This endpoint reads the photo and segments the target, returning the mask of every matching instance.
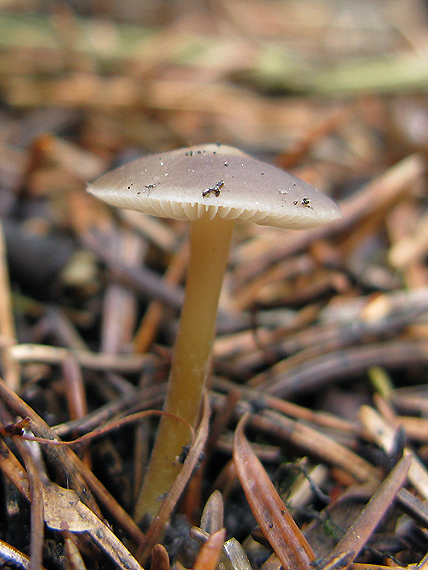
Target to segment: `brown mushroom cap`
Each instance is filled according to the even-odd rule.
[[[283,228],[303,228],[328,222],[341,216],[340,209],[331,199],[303,181],[280,169],[251,157],[236,149],[225,145],[207,144],[143,157],[107,173],[89,186],[88,190],[107,203],[161,217],[168,217],[180,220],[194,220],[206,215],[211,219],[217,215],[225,219],[237,219]]]

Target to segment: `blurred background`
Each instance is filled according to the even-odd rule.
[[[3,113],[1,144],[14,148],[29,145],[40,131],[62,134],[109,161],[123,151],[149,151],[212,140],[234,144],[256,152],[295,153],[298,144],[308,143],[305,160],[335,162],[340,174],[355,175],[363,163],[368,173],[398,157],[404,145],[427,148],[426,88],[428,76],[427,4],[419,0],[302,0],[236,1],[214,0],[70,2],[49,2],[1,0],[0,7],[0,102]],[[3,180],[12,168],[3,151],[0,167]],[[27,123],[20,134],[11,122],[25,115]],[[398,145],[385,151],[383,143],[394,136]]]
[[[52,229],[81,234],[84,223],[82,209],[84,185],[107,169],[145,153],[206,142],[228,143],[289,169],[336,198],[346,197],[361,185],[415,151],[426,157],[428,146],[428,7],[423,0],[178,0],[68,1],[0,0],[0,215],[5,218],[37,216],[32,230],[45,235]],[[12,261],[13,275],[19,273],[21,264]],[[37,288],[46,290],[42,276]],[[43,272],[50,275],[50,268],[43,267]]]

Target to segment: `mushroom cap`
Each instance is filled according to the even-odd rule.
[[[230,146],[215,144],[208,144],[147,156],[133,161],[105,174],[88,187],[89,192],[111,205],[140,211],[151,215],[182,220],[193,220],[206,216],[211,219],[217,215],[227,219],[245,220],[276,227],[297,229],[323,224],[341,216],[340,209],[330,198],[291,174],[272,165],[260,161]]]

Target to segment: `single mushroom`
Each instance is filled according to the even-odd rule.
[[[289,173],[253,158],[234,148],[218,144],[208,144],[154,155],[135,160],[104,175],[88,187],[89,192],[106,202],[115,206],[141,211],[152,215],[190,221],[190,255],[185,294],[164,409],[194,425],[197,421],[209,366],[220,291],[229,254],[231,239],[235,221],[242,220],[275,227],[299,229],[326,223],[340,216],[340,210],[331,199]],[[156,514],[159,506],[158,498],[168,490],[180,468],[178,457],[184,445],[189,442],[189,431],[185,424],[165,414],[161,419],[159,428],[141,493],[136,507],[135,518],[139,522],[145,514],[150,518]]]

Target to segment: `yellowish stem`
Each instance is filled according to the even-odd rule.
[[[216,218],[212,220],[204,217],[191,223],[190,240],[190,255],[185,296],[175,348],[164,409],[170,413],[181,417],[194,427],[197,422],[210,363],[210,357],[215,330],[218,302],[229,253],[234,221]],[[190,442],[190,432],[186,425],[169,416],[162,416],[148,468],[135,510],[135,521],[140,522],[145,515],[150,519],[156,515],[163,495],[169,490],[181,467],[180,463],[177,459],[185,445]]]

